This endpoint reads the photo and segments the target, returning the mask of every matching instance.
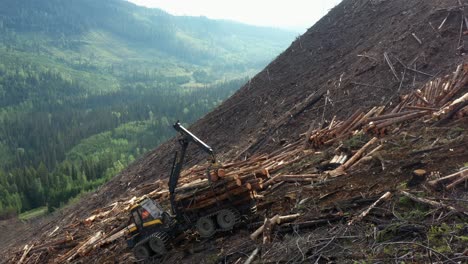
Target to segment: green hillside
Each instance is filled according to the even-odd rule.
[[[178,119],[191,123],[223,101],[291,43],[294,33],[269,28],[255,27],[229,21],[211,20],[201,17],[175,17],[161,10],[142,8],[122,0],[49,0],[45,1],[25,0],[20,1],[4,0],[0,2],[0,158],[0,215],[4,217],[46,205],[52,210],[60,206],[79,193],[91,190],[109,179],[146,151],[155,147],[173,134],[170,124]]]

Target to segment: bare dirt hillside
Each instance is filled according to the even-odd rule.
[[[298,233],[294,226],[284,226],[276,233],[273,246],[262,248],[261,258],[266,262],[330,262],[343,263],[347,261],[373,259],[383,262],[396,260],[390,256],[406,256],[401,260],[421,262],[440,261],[455,262],[462,260],[466,241],[466,186],[449,193],[441,193],[418,184],[411,190],[406,189],[413,170],[420,169],[442,176],[455,172],[466,164],[467,120],[463,111],[449,118],[443,128],[431,129],[435,122],[432,112],[443,111],[445,105],[429,104],[416,90],[456,70],[464,61],[466,31],[464,3],[456,0],[345,0],[299,38],[282,54],[223,104],[190,127],[191,131],[211,145],[224,161],[249,158],[257,154],[270,153],[299,140],[304,141],[304,153],[317,152],[317,156],[302,156],[280,172],[287,174],[319,174],[322,179],[306,187],[295,182],[267,192],[260,215],[270,217],[276,214],[301,213],[300,223],[308,223],[305,233]],[[142,188],[168,176],[173,155],[179,143],[174,139],[167,142],[136,162],[97,191],[50,217],[18,229],[18,233],[4,232],[0,252],[11,252],[6,262],[17,262],[23,253],[23,245],[47,240],[46,236],[58,226],[57,236],[67,236],[74,227],[81,232],[80,240],[101,228],[111,230],[126,221],[123,213],[114,217],[112,225],[103,223],[94,225],[93,229],[84,229],[81,220],[91,216],[95,210],[150,192],[149,188]],[[312,133],[337,124],[335,120],[346,121],[361,109],[364,114],[374,107],[384,107],[392,112],[411,95],[419,98],[412,107],[427,112],[416,114],[418,118],[402,126],[376,131],[356,125],[365,135],[357,137],[350,134],[336,140],[327,145],[312,146]],[[168,263],[201,261],[205,263],[241,263],[259,245],[249,240],[249,227],[204,243],[198,250],[175,251]],[[341,151],[353,155],[374,136],[378,136],[385,151],[346,177],[338,177],[331,181],[322,174],[321,164]],[[132,260],[123,240],[118,240],[112,246],[90,250],[81,262],[126,262]],[[349,227],[348,222],[388,191],[394,198],[379,209],[366,224]],[[427,205],[411,215],[411,208],[421,206],[406,195],[408,191],[429,193],[432,200],[453,202],[453,210],[442,207],[433,210]],[[50,262],[60,258],[67,250],[81,244],[77,242],[43,252],[34,250],[27,256]],[[465,75],[457,75],[456,91],[450,100],[454,100],[467,92]],[[204,160],[206,155],[195,149],[189,149],[188,164],[193,165]],[[441,238],[449,243],[432,248],[422,242]],[[406,253],[416,247],[419,255]],[[449,79],[445,79],[437,81],[437,87]],[[357,248],[347,247],[355,242]],[[432,225],[426,217],[433,217]]]
[[[453,67],[463,60],[460,37],[461,10],[452,8],[458,5],[456,0],[405,1],[401,0],[374,1],[362,0],[345,0],[299,38],[282,54],[223,104],[190,127],[195,134],[204,139],[223,157],[243,157],[277,148],[287,142],[295,140],[311,126],[310,120],[314,120],[317,126],[325,120],[329,121],[335,115],[341,118],[348,117],[357,109],[390,102],[406,91],[414,89],[435,76],[453,71]],[[107,186],[103,188],[103,192],[118,195],[129,186],[134,187],[145,181],[167,176],[173,152],[177,146],[176,141],[172,140],[163,145],[132,166]],[[204,154],[193,149],[192,163],[204,159]],[[396,70],[397,78],[393,74],[384,57],[385,52]],[[422,44],[412,36],[413,32]],[[446,17],[445,23],[438,29]]]

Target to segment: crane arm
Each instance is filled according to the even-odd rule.
[[[175,197],[174,193],[177,186],[180,175],[183,165],[187,149],[190,142],[193,142],[199,147],[211,156],[211,160],[213,164],[216,163],[216,158],[213,151],[211,147],[198,138],[185,128],[177,121],[173,126],[175,130],[179,132],[183,137],[179,141],[181,148],[180,154],[176,152],[175,155],[172,168],[171,173],[169,180],[169,186],[170,200],[173,214],[178,216],[177,208],[175,205]]]
[[[212,162],[215,163],[216,159],[213,151],[212,148],[193,134],[180,124],[179,120],[178,122],[177,122],[173,125],[174,129],[184,136],[185,139],[191,142],[193,142],[212,157]]]

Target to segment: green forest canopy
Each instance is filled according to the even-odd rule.
[[[138,7],[125,1],[115,0],[49,0],[45,1],[25,0],[19,1],[5,0],[0,2],[0,155],[2,162],[0,168],[0,218],[46,205],[52,210],[59,207],[80,193],[92,190],[108,180],[141,155],[174,135],[170,124],[179,119],[190,124],[212,109],[233,93],[283,49],[287,47],[294,37],[294,33],[268,28],[254,27],[228,21],[211,20],[201,17],[174,17],[161,10]]]

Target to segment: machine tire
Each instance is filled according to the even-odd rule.
[[[252,203],[249,209],[250,213],[250,214],[254,215],[257,214],[257,205],[256,203]]]
[[[198,219],[196,223],[196,228],[201,237],[209,237],[213,236],[216,232],[216,229],[214,221],[211,218],[207,217],[202,217]]]
[[[219,211],[216,217],[217,219],[217,224],[223,229],[232,229],[234,226],[238,221],[239,217],[239,213],[237,212],[233,209],[224,209]]]
[[[134,247],[133,249],[133,253],[135,257],[138,261],[145,260],[151,257],[151,253],[146,243],[142,243],[144,244],[139,244]]]
[[[155,253],[158,255],[162,256],[166,254],[167,252],[167,243],[168,237],[166,233],[162,232],[158,232],[150,236],[148,242],[149,248]]]

